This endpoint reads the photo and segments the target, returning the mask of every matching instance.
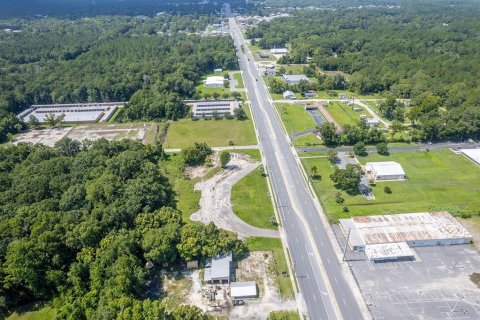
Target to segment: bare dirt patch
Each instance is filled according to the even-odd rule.
[[[200,190],[202,193],[200,201],[200,210],[192,214],[189,219],[207,224],[213,221],[217,227],[235,232],[241,237],[257,236],[272,237],[278,237],[278,232],[274,230],[269,230],[257,228],[249,225],[236,216],[232,209],[231,198],[231,192],[232,186],[255,169],[260,164],[251,160],[249,156],[242,154],[232,153],[232,158],[226,168],[209,179],[198,182],[195,186],[195,190]]]
[[[57,128],[46,129],[34,130],[30,130],[26,132],[22,133],[17,136],[13,142],[15,144],[22,143],[43,144],[47,146],[53,147],[55,143],[61,139],[69,133],[73,128],[71,127],[61,127]]]
[[[186,177],[190,179],[201,178],[205,177],[212,169],[220,166],[220,161],[218,153],[216,153],[211,156],[207,160],[208,165],[194,166],[189,166],[185,168],[184,173]]]

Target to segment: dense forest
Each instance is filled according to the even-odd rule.
[[[411,98],[415,107],[406,110],[406,117],[422,132],[421,136],[432,141],[437,140],[476,138],[480,137],[480,37],[480,8],[477,1],[467,1],[457,7],[445,2],[433,3],[427,6],[423,0],[418,3],[402,2],[406,6],[399,8],[374,8],[310,11],[296,12],[294,16],[262,23],[246,32],[249,38],[259,39],[256,43],[264,49],[288,45],[291,49],[289,55],[281,59],[280,63],[307,63],[307,57],[312,58],[310,69],[324,87],[339,90],[342,86],[359,94],[389,93],[398,98]],[[340,71],[348,76],[344,84],[340,76],[325,76],[322,71]]]
[[[128,140],[109,142],[105,140],[78,142],[65,138],[57,143],[54,148],[24,144],[0,148],[0,276],[2,280],[0,290],[0,314],[20,304],[35,300],[53,300],[59,319],[208,319],[198,309],[186,307],[166,311],[158,299],[149,300],[146,293],[150,283],[159,281],[156,277],[160,268],[177,264],[179,260],[200,259],[231,250],[238,256],[246,249],[233,233],[218,229],[212,224],[207,226],[183,222],[181,212],[175,209],[174,192],[164,173],[164,163],[169,160],[160,146],[148,146]],[[181,165],[194,161],[201,162],[212,151],[203,143],[188,148],[188,154],[181,154]],[[196,318],[186,314],[198,314]]]
[[[214,1],[192,0],[87,0],[2,0],[0,4],[0,19],[15,17],[30,18],[32,17],[45,16],[65,18],[73,18],[103,15],[127,15],[131,16],[140,15],[145,15],[150,16],[155,13],[164,12],[175,14],[210,14],[219,13],[222,7],[226,3],[232,4],[238,12],[245,12],[251,9],[253,5],[243,0],[218,0]]]
[[[195,86],[201,77],[215,68],[236,69],[238,63],[232,41],[229,37],[202,37],[193,33],[206,29],[207,25],[216,21],[215,17],[196,15],[175,16],[164,14],[147,20],[127,17],[102,17],[71,20],[48,19],[34,20],[3,20],[3,25],[20,32],[0,32],[0,141],[5,140],[7,132],[16,132],[23,126],[11,113],[15,114],[32,104],[81,102],[128,101],[134,97],[125,114],[128,119],[175,119],[186,115],[187,110],[181,99],[195,96]]]

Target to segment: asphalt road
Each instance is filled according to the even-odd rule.
[[[287,240],[288,246],[297,280],[309,319],[363,319],[359,304],[364,302],[357,302],[342,272],[342,268],[333,248],[333,244],[327,234],[326,230],[329,226],[324,225],[300,168],[290,144],[272,104],[269,100],[267,92],[253,61],[253,57],[249,51],[241,33],[232,18],[230,24],[233,37],[239,53],[240,64],[248,92],[261,149],[265,157],[267,171],[269,175],[278,209]],[[245,46],[245,55],[240,52],[240,44]]]
[[[444,149],[448,148],[455,149],[469,149],[480,148],[480,143],[454,143],[449,142],[445,143],[434,143],[430,144],[424,143],[416,144],[401,146],[389,146],[389,152],[402,151],[410,151],[432,149]],[[330,148],[322,147],[309,147],[305,148],[297,148],[297,152],[327,152]],[[353,151],[353,147],[339,147],[335,149],[340,152],[349,152]],[[376,148],[372,147],[367,148],[367,152],[376,152]]]

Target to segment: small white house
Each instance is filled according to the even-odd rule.
[[[296,99],[295,93],[291,91],[286,91],[284,92],[283,93],[283,97],[286,99]]]
[[[270,53],[273,54],[286,54],[288,53],[288,49],[284,48],[274,48],[270,50]]]
[[[379,120],[374,118],[370,118],[372,119],[367,119],[366,124],[369,126],[379,126]]]
[[[212,77],[207,77],[207,78],[204,83],[204,86],[208,88],[223,88],[224,86],[225,78],[222,76],[210,76]]]

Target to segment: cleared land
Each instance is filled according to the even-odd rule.
[[[17,135],[14,140],[14,143],[26,142],[35,144],[40,143],[48,146],[52,146],[59,140],[64,137],[68,137],[72,139],[81,141],[86,139],[95,140],[102,138],[109,140],[134,139],[149,144],[154,144],[157,131],[158,123],[131,123],[129,124],[97,124],[69,126],[47,129],[31,130]]]
[[[230,140],[236,145],[253,145],[258,143],[255,134],[253,124],[251,118],[249,108],[243,107],[249,119],[240,121],[235,119],[227,119],[211,120],[200,119],[194,121],[190,119],[183,119],[176,121],[172,121],[168,130],[166,138],[163,144],[165,148],[180,148],[194,143],[192,142],[206,142],[210,147],[228,146]]]
[[[276,103],[275,106],[280,116],[285,127],[289,134],[292,134],[298,132],[315,128],[316,124],[308,112],[304,108],[302,105],[295,104],[281,103]]]
[[[278,283],[281,296],[284,299],[293,299],[294,297],[292,283],[289,277],[282,274],[285,272],[288,274],[288,268],[281,241],[280,239],[273,238],[269,238],[251,237],[246,240],[247,247],[249,251],[272,251],[275,259],[275,264],[272,266],[277,274]]]
[[[232,191],[232,205],[234,213],[243,221],[255,227],[270,229],[277,229],[276,225],[272,224],[272,217],[275,217],[268,189],[267,180],[266,176],[262,176],[258,169],[249,174],[233,186]]]
[[[341,204],[335,203],[335,195],[338,191],[329,177],[334,172],[334,168],[326,158],[303,158],[302,161],[307,169],[316,164],[322,179],[314,181],[317,193],[330,219],[336,221],[341,218],[357,215],[362,215],[432,211],[438,211],[445,210],[457,216],[463,213],[477,213],[480,209],[480,171],[478,167],[462,156],[444,149],[427,152],[423,151],[417,152],[396,152],[387,157],[374,154],[358,159],[363,164],[368,161],[396,161],[400,163],[407,174],[408,180],[395,182],[381,182],[371,187],[376,200],[365,200],[362,195],[351,196],[341,192],[345,202]],[[392,193],[388,194],[383,191],[386,186],[391,188]],[[344,207],[348,208],[349,212],[343,212]]]

